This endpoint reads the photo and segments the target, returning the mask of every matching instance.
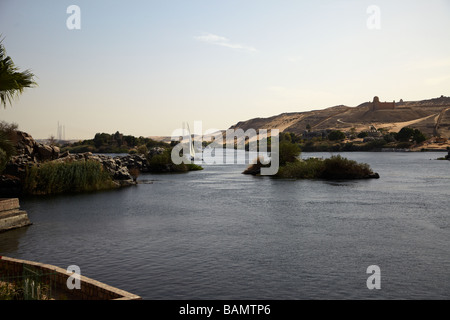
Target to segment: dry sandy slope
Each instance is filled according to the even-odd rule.
[[[450,98],[444,97],[440,98],[413,102],[407,102],[399,104],[395,110],[389,110],[371,111],[369,103],[364,103],[356,107],[338,106],[325,109],[306,112],[280,114],[269,118],[258,118],[242,121],[231,127],[231,129],[235,129],[239,128],[245,131],[249,129],[271,129],[276,128],[283,132],[293,132],[298,134],[303,133],[308,125],[315,131],[329,129],[337,129],[345,131],[355,128],[358,132],[368,130],[373,126],[377,128],[385,128],[392,132],[397,132],[403,127],[408,126],[419,129],[429,136],[435,135],[437,122],[439,121],[438,132],[442,137],[450,138]]]

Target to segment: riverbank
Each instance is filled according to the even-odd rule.
[[[23,195],[42,195],[62,193],[72,193],[98,191],[130,186],[137,183],[138,176],[142,173],[183,173],[204,169],[196,164],[185,164],[175,165],[171,160],[171,147],[166,144],[166,148],[158,147],[142,150],[145,154],[136,153],[117,156],[101,154],[94,154],[90,152],[72,154],[68,151],[62,152],[59,147],[36,142],[29,134],[19,131],[13,131],[11,140],[15,142],[16,155],[11,157],[0,176],[0,197],[19,197]]]

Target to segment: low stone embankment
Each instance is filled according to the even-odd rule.
[[[20,210],[19,199],[15,198],[9,199],[0,199],[0,232],[6,231],[26,226],[31,225],[31,223],[26,212],[22,210]]]
[[[27,291],[35,299],[64,300],[141,300],[140,296],[108,285],[82,275],[75,276],[75,275],[62,268],[56,266],[30,261],[0,256],[0,275],[3,275],[6,280],[10,279],[14,281],[16,286],[22,287],[22,291]],[[74,285],[73,289],[69,288],[68,283],[74,284],[78,280],[79,282],[78,288]],[[31,281],[27,278],[27,274],[32,272],[33,276]]]

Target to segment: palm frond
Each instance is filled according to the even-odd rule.
[[[30,88],[36,86],[37,84],[34,80],[35,75],[28,69],[19,73],[19,68],[15,66],[14,62],[12,60],[10,56],[6,56],[6,51],[2,43],[3,39],[0,39],[0,103],[4,105],[5,109],[7,104],[12,105],[12,100],[17,97],[22,93],[25,88]]]

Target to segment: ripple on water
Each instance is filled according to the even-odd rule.
[[[79,265],[84,275],[137,294],[146,299],[357,299],[386,298],[399,299],[450,298],[450,283],[441,280],[450,278],[450,220],[447,202],[450,179],[442,174],[442,165],[437,161],[429,161],[431,154],[346,153],[347,157],[368,164],[382,176],[379,180],[342,182],[273,180],[269,177],[255,177],[241,174],[245,166],[205,166],[205,170],[178,175],[158,175],[144,174],[139,178],[149,182],[118,191],[55,197],[22,199],[21,204],[34,224],[30,227],[0,234],[0,254],[25,259],[40,261],[64,267],[73,264]],[[367,266],[377,264],[382,270],[382,290],[373,293],[366,288]],[[328,154],[305,154],[322,157]]]

